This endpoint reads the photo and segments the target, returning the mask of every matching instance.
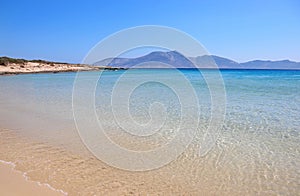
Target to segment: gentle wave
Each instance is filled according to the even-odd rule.
[[[27,172],[22,172],[16,169],[16,164],[12,162],[8,161],[0,160],[0,163],[8,165],[13,169],[13,171],[17,172],[22,173],[22,175],[26,181],[33,182],[37,183],[39,186],[45,186],[54,191],[62,193],[64,195],[68,195],[68,193],[60,189],[56,189],[49,184],[47,183],[42,183],[38,181],[34,181],[30,180],[31,179],[27,176]]]

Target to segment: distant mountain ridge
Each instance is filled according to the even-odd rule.
[[[300,62],[295,62],[287,60],[276,61],[262,60],[255,60],[241,63],[225,58],[213,55],[207,55],[195,57],[186,57],[176,51],[162,52],[164,51],[155,51],[140,57],[134,58],[110,58],[99,61],[93,64],[100,66],[109,66],[123,68],[129,68],[134,66],[134,68],[167,68],[166,63],[176,68],[195,68],[194,64],[199,68],[215,68],[214,61],[220,69],[293,69],[300,70]]]

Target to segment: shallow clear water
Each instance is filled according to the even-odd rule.
[[[174,70],[153,70],[107,71],[103,73],[95,91],[95,109],[97,117],[111,139],[119,145],[132,150],[147,150],[162,146],[177,135],[176,129],[184,119],[192,123],[199,120],[195,138],[185,151],[174,161],[162,168],[146,172],[133,172],[116,169],[96,159],[82,144],[75,127],[72,108],[72,91],[76,73],[42,74],[32,74],[0,77],[0,124],[1,130],[0,159],[15,162],[18,168],[36,180],[48,183],[56,188],[65,190],[71,194],[79,194],[107,193],[110,189],[118,193],[179,193],[188,192],[192,194],[206,193],[215,195],[224,194],[238,195],[243,193],[248,195],[265,194],[296,195],[300,193],[300,147],[300,71],[240,70],[222,70],[221,75],[224,81],[226,96],[226,113],[224,122],[213,147],[206,156],[199,156],[199,149],[209,123],[212,109],[210,92],[206,82],[197,70],[180,70],[196,91],[200,112],[198,116],[193,114],[194,104],[189,104],[190,92],[184,83],[177,78]],[[139,138],[127,132],[136,128],[130,123],[125,124],[126,128],[120,128],[120,122],[137,122],[140,126],[148,123],[157,124],[164,121],[159,132],[150,137]],[[125,110],[117,110],[125,105],[120,101],[126,99],[126,88],[135,85],[140,78],[152,78],[154,81],[143,84],[132,91],[128,101],[130,120]],[[170,81],[186,95],[183,103],[180,97],[170,88],[156,81],[163,78]],[[115,83],[125,72],[127,77],[115,96],[115,102],[111,103],[111,94]],[[203,75],[210,81],[214,81],[218,73],[212,70],[204,70]],[[80,110],[85,111],[86,94],[83,87]],[[216,96],[221,95],[222,90],[217,83],[211,83]],[[87,85],[97,72],[86,72],[84,76]],[[182,119],[181,108],[185,104],[188,118]],[[116,109],[117,114],[112,114],[112,106]],[[144,134],[143,130],[138,134]]]

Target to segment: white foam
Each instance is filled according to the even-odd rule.
[[[28,176],[27,177],[27,172],[22,172],[18,170],[15,169],[16,165],[15,163],[2,160],[0,160],[0,163],[7,164],[5,165],[10,165],[14,171],[19,172],[21,172],[23,177],[24,177],[26,181],[34,182],[38,184],[40,186],[45,186],[54,191],[56,191],[62,193],[64,195],[68,195],[68,193],[60,189],[56,189],[49,184],[47,183],[42,183],[38,181],[34,181],[30,180]]]

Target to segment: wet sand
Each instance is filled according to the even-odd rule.
[[[38,196],[42,195],[47,196],[56,196],[63,195],[61,192],[53,190],[49,187],[46,185],[41,185],[36,182],[31,181],[27,180],[25,176],[20,172],[14,170],[13,165],[12,165],[8,163],[0,162],[0,194],[2,195],[19,196]]]
[[[44,184],[48,184],[56,190],[62,190],[70,195],[170,195],[181,195],[185,193],[189,195],[256,195],[260,194],[265,195],[272,195],[279,191],[283,195],[297,195],[299,190],[296,179],[297,177],[297,172],[288,168],[279,168],[273,169],[262,162],[252,162],[260,159],[257,156],[253,161],[249,161],[249,157],[244,148],[249,148],[249,146],[241,146],[243,149],[231,148],[227,149],[231,154],[224,154],[216,148],[210,155],[202,159],[195,158],[193,150],[183,154],[177,160],[162,168],[146,172],[134,172],[126,171],[114,168],[97,159],[91,155],[81,155],[70,151],[64,148],[35,140],[35,139],[22,136],[14,131],[4,129],[0,130],[0,159],[9,162],[13,162],[16,166],[16,170],[26,174],[30,180]],[[26,190],[18,189],[22,195],[26,195]],[[26,182],[21,174],[20,176],[20,182]],[[12,188],[21,183],[17,183],[11,186]],[[1,180],[5,176],[1,174]],[[259,187],[256,182],[260,182]]]
[[[0,135],[2,140],[0,140],[0,158],[8,162],[12,162],[17,166],[14,168],[22,173],[26,172],[26,175],[30,180],[44,184],[50,184],[54,189],[61,190],[69,195],[131,195],[138,194],[143,195],[163,193],[168,195],[175,194],[179,194],[183,192],[196,193],[189,185],[175,179],[170,180],[170,175],[165,176],[165,171],[157,170],[149,172],[131,172],[117,169],[109,166],[91,155],[82,155],[71,152],[67,149],[51,145],[47,143],[40,142],[32,138],[24,137],[12,130],[0,129]],[[164,168],[168,170],[173,168]],[[169,171],[167,173],[173,173]]]

